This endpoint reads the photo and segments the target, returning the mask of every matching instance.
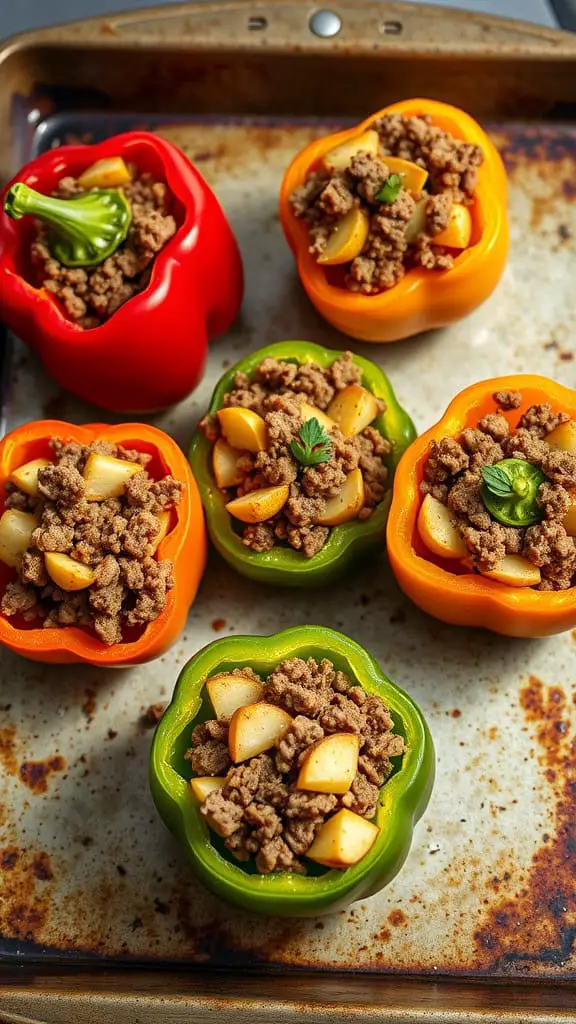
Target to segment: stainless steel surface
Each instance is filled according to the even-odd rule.
[[[309,24],[311,31],[316,35],[323,38],[329,38],[335,36],[340,32],[342,25],[342,21],[339,15],[333,11],[326,9],[315,11],[310,17]]]
[[[120,9],[135,11],[145,9],[151,0],[51,0],[50,5],[44,0],[20,0],[17,4],[4,0],[0,6],[0,39],[42,25],[52,25],[73,18],[84,18],[113,13]],[[555,28],[558,24],[553,7],[557,8],[561,25],[565,9],[570,9],[572,0],[554,0],[552,8],[546,0],[427,0],[432,4],[440,6],[467,9],[476,13],[492,14],[510,18],[518,18]],[[158,0],[169,11],[172,0]],[[246,0],[247,16],[252,8],[250,0]],[[404,0],[418,5],[422,0]],[[564,24],[563,27],[572,28],[572,24]]]
[[[64,955],[227,965],[281,964],[305,967],[455,975],[574,978],[576,794],[574,790],[574,637],[569,634],[545,641],[513,641],[477,631],[450,628],[423,616],[400,595],[383,557],[330,592],[286,592],[262,587],[240,578],[213,556],[184,636],[171,652],[154,664],[123,672],[31,665],[5,651],[0,654],[0,760],[3,776],[0,846],[0,935],[4,955],[48,957]],[[289,625],[316,621],[346,631],[378,657],[388,674],[413,695],[428,716],[438,753],[437,783],[430,806],[415,832],[412,850],[403,872],[383,893],[331,919],[298,922],[266,921],[234,911],[207,895],[189,874],[182,853],[156,816],[146,783],[150,734],[140,722],[147,705],[168,698],[180,667],[195,650],[218,635],[243,632],[266,634]],[[436,420],[457,390],[492,373],[539,371],[574,386],[574,290],[576,129],[572,123],[549,126],[532,124],[492,126],[509,169],[513,251],[501,285],[485,306],[459,325],[393,346],[351,346],[384,366],[420,430]],[[192,398],[154,420],[185,445],[222,369],[255,347],[288,337],[307,338],[339,348],[345,341],[315,314],[299,285],[277,218],[277,190],[287,162],[300,147],[336,125],[252,119],[252,123],[160,123],[157,130],[188,152],[214,187],[240,240],[248,285],[241,319],[229,336],[212,346],[206,380]],[[26,349],[16,346],[8,413],[10,426],[43,414],[81,422],[101,415],[59,392]],[[97,118],[93,130],[113,126]]]

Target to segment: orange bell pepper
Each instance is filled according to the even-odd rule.
[[[425,330],[445,326],[469,314],[491,294],[500,279],[506,263],[509,243],[506,172],[497,150],[487,135],[474,119],[456,107],[426,99],[412,99],[393,104],[370,116],[358,126],[314,141],[297,154],[288,169],[282,182],[280,198],[280,217],[287,240],[294,254],[302,284],[314,306],[337,329],[359,340],[370,342],[387,342],[400,340]],[[309,173],[329,150],[368,129],[375,119],[391,112],[409,116],[429,114],[435,124],[457,138],[481,146],[485,159],[479,171],[474,201],[470,209],[472,217],[472,234],[470,246],[455,256],[453,270],[432,271],[421,268],[410,269],[400,282],[391,289],[375,295],[358,294],[330,283],[326,272],[309,251],[309,236],[306,223],[294,216],[289,200],[293,191],[304,183]]]
[[[387,527],[387,544],[390,563],[400,586],[415,604],[432,616],[450,624],[483,627],[508,636],[535,638],[552,635],[576,627],[576,587],[563,591],[540,591],[530,588],[511,587],[471,572],[464,564],[456,566],[435,556],[425,546],[418,535],[417,518],[423,496],[419,490],[431,442],[450,436],[455,437],[466,427],[475,426],[484,415],[495,410],[493,394],[498,391],[521,391],[523,401],[519,409],[502,413],[513,426],[531,404],[549,402],[553,408],[576,419],[576,391],[538,375],[515,375],[482,381],[465,389],[452,401],[441,420],[418,438],[406,451],[396,471],[393,496]]]
[[[181,500],[174,510],[176,522],[158,547],[158,557],[173,561],[175,586],[168,592],[166,607],[156,620],[148,624],[137,637],[109,647],[82,627],[71,626],[56,628],[35,628],[34,623],[16,628],[8,618],[0,614],[0,642],[15,652],[32,660],[49,663],[85,663],[97,666],[119,667],[146,662],[157,657],[173,644],[183,629],[202,576],[206,554],[206,540],[202,507],[196,483],[186,458],[175,442],[161,430],[145,424],[125,423],[113,426],[98,424],[79,426],[55,420],[40,420],[23,425],[7,435],[0,444],[0,516],[4,509],[6,483],[10,472],[33,458],[50,457],[49,440],[55,436],[86,444],[100,438],[151,454],[150,472],[159,477],[168,474],[185,483]],[[0,595],[14,575],[14,570],[0,562]]]

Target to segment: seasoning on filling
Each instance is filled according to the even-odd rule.
[[[393,732],[394,724],[382,698],[368,694],[328,660],[293,658],[283,660],[264,682],[249,666],[216,675],[207,681],[206,688],[217,718],[196,726],[192,733],[192,746],[186,755],[196,776],[190,782],[210,828],[224,839],[224,845],[237,860],[244,862],[254,856],[257,871],[265,875],[273,871],[306,871],[302,856],[324,865],[344,869],[366,856],[380,830],[371,820],[375,817],[380,790],[393,769],[391,758],[404,754],[404,739]]]
[[[242,523],[242,542],[256,552],[270,551],[277,544],[289,545],[311,559],[324,547],[332,528],[354,519],[367,519],[384,496],[387,477],[385,459],[393,447],[374,425],[386,406],[361,384],[362,374],[348,351],[326,370],[313,361],[299,364],[266,357],[259,365],[252,380],[241,372],[234,378],[234,389],[225,395],[223,406],[215,416],[207,416],[200,426],[213,443],[213,469],[217,484],[226,494],[228,512]]]
[[[508,586],[527,586],[542,590],[566,590],[576,584],[576,421],[546,403],[530,406],[513,429],[502,412],[519,408],[523,397],[517,392],[496,392],[493,397],[495,408],[472,427],[465,428],[458,437],[446,437],[432,444],[425,466],[421,491],[426,494],[417,520],[420,537],[429,550],[442,558],[466,560],[477,571]]]
[[[121,642],[125,628],[141,628],[158,617],[165,608],[167,591],[173,586],[171,561],[159,561],[154,554],[170,528],[171,510],[179,501],[184,485],[169,476],[156,480],[146,471],[150,455],[101,440],[87,446],[56,438],[50,442],[53,459],[34,459],[10,473],[4,512],[0,520],[0,559],[17,571],[17,579],[8,583],[1,601],[1,613],[44,628],[79,626],[92,630],[107,646]]]
[[[484,158],[481,147],[457,139],[433,124],[429,115],[406,117],[400,114],[387,114],[375,120],[369,130],[331,150],[323,158],[321,166],[310,173],[304,185],[292,192],[291,201],[294,214],[307,222],[310,236],[310,250],[325,267],[342,266],[346,272],[337,278],[339,284],[352,291],[370,295],[394,287],[410,268],[452,269],[455,254],[471,245],[472,221],[469,208],[473,201],[478,169]]]

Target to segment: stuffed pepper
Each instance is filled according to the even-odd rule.
[[[202,575],[206,544],[201,501],[188,463],[173,440],[156,428],[142,424],[76,426],[58,421],[37,421],[16,429],[0,443],[0,643],[33,660],[56,663],[81,662],[110,667],[140,663],[158,656],[175,641],[183,628]]]
[[[237,244],[217,200],[202,177],[183,154],[170,143],[147,132],[129,132],[96,145],[63,146],[47,152],[25,166],[4,192],[0,228],[0,314],[9,327],[38,353],[50,374],[64,387],[88,401],[113,411],[150,412],[180,401],[197,386],[203,372],[208,338],[226,331],[238,313],[242,295],[242,268]]]
[[[550,635],[576,626],[576,392],[543,377],[523,375],[487,380],[466,389],[452,401],[443,419],[410,447],[398,468],[387,533],[389,558],[400,585],[412,600],[430,614],[451,623],[485,627],[510,636],[536,637]]]
[[[431,100],[413,99],[388,106],[354,128],[314,141],[296,156],[286,173],[281,189],[280,214],[285,234],[295,256],[302,284],[315,307],[335,328],[358,339],[371,342],[396,341],[427,329],[444,326],[467,315],[490,295],[503,273],[508,249],[505,169],[490,138],[471,117],[455,107]]]
[[[213,395],[210,409],[193,438],[190,456],[205,508],[211,539],[224,558],[241,573],[264,582],[297,586],[326,583],[344,570],[361,552],[381,546],[391,493],[391,482],[399,457],[415,435],[411,420],[399,405],[384,373],[371,362],[356,355],[325,349],[306,341],[274,343],[242,360],[223,376]]]
[[[351,639],[324,627],[302,626],[268,637],[233,637],[216,641],[195,655],[182,670],[171,703],[157,729],[152,748],[150,774],[153,797],[165,824],[184,845],[193,870],[212,893],[245,909],[269,915],[298,916],[332,912],[378,891],[398,873],[407,855],[415,823],[427,806],[434,778],[434,752],[431,737],[420,710],[404,692],[388,680],[372,657]]]

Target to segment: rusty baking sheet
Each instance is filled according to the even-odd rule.
[[[573,980],[576,976],[576,866],[575,635],[526,642],[443,625],[424,616],[400,594],[383,557],[346,581],[341,590],[302,592],[268,589],[237,576],[213,555],[182,640],[157,663],[121,672],[74,667],[42,667],[0,651],[0,957],[9,962],[105,962],[285,968],[486,978]],[[218,636],[241,632],[265,634],[305,621],[343,629],[372,652],[390,675],[419,701],[433,730],[438,756],[437,783],[429,809],[417,828],[403,873],[383,892],[339,915],[307,921],[264,920],[234,911],[206,893],[190,874],[181,851],[155,813],[146,782],[151,734],[146,708],[169,698],[179,670],[193,651]],[[575,386],[576,119],[545,121],[530,114],[539,97],[534,83],[528,121],[496,116],[511,107],[493,96],[489,127],[509,171],[512,250],[509,265],[495,296],[462,324],[393,346],[351,345],[384,367],[420,430],[434,422],[455,393],[474,381],[496,373],[536,371]],[[351,120],[350,104],[334,94],[333,114],[320,121],[309,116],[301,96],[291,117],[259,113],[247,100],[246,115],[212,109],[185,114],[166,100],[166,112],[125,114],[119,101],[107,115],[83,94],[37,88],[18,97],[14,164],[36,150],[78,137],[96,138],[129,126],[148,126],[175,142],[196,162],[219,196],[238,236],[246,267],[247,291],[241,319],[227,337],[212,346],[205,382],[189,400],[153,420],[185,446],[221,371],[254,347],[293,336],[341,347],[345,340],[318,317],[299,286],[276,213],[279,179],[292,155],[314,137]],[[15,341],[4,410],[9,427],[40,415],[83,422],[103,415],[58,390],[30,353]]]

